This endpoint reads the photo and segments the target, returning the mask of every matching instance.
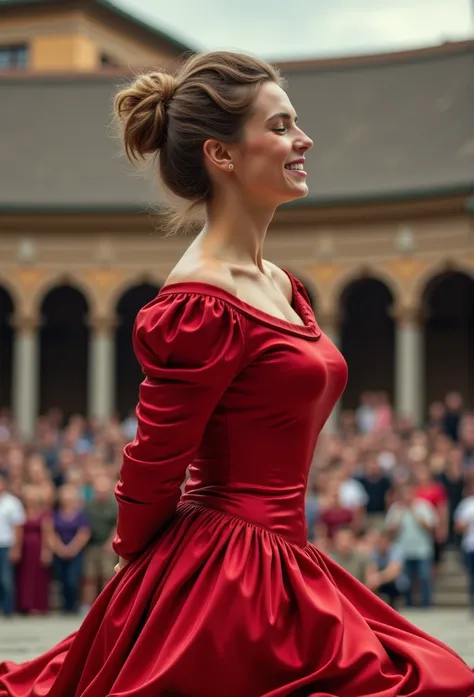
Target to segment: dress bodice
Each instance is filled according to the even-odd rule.
[[[305,544],[307,539],[304,503],[308,474],[318,435],[345,386],[347,374],[345,361],[337,349],[319,329],[304,291],[295,280],[293,306],[304,321],[304,326],[294,325],[268,316],[215,289],[208,289],[238,311],[245,312],[248,319],[247,362],[243,370],[237,374],[223,395],[208,423],[196,456],[191,464],[183,500],[212,507],[261,525],[299,544]]]
[[[293,308],[302,320],[302,325],[276,318],[246,303],[219,287],[202,283],[178,283],[163,288],[156,298],[139,313],[134,334],[135,351],[146,376],[141,386],[138,413],[139,426],[136,441],[127,447],[117,494],[122,511],[130,503],[120,497],[121,486],[128,491],[144,486],[153,486],[152,471],[157,486],[157,500],[164,496],[160,515],[177,503],[170,498],[172,487],[180,483],[188,465],[190,475],[181,501],[216,509],[264,527],[300,545],[306,544],[307,536],[304,507],[307,478],[318,435],[345,386],[347,375],[346,363],[337,348],[319,328],[303,285],[290,275],[293,289]],[[128,460],[142,463],[128,470]]]

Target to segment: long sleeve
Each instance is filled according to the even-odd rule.
[[[133,334],[134,349],[145,376],[139,390],[139,402],[137,408],[138,427],[135,439],[124,448],[120,479],[115,490],[118,507],[117,531],[113,546],[118,555],[128,560],[136,557],[148,546],[164,523],[173,515],[180,498],[180,489],[187,467],[194,458],[209,419],[224,393],[243,365],[245,352],[245,318],[219,298],[193,293],[167,293],[162,291],[155,301],[146,306],[138,315]]]

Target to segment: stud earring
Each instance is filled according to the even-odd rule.
[[[233,163],[229,163],[228,165],[228,169],[231,170],[235,169],[234,168],[234,167]]]

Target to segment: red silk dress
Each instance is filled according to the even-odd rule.
[[[318,327],[302,285],[292,277],[294,307],[304,322],[303,326],[276,319],[212,285],[193,283],[170,284],[138,314],[133,341],[146,378],[140,388],[138,437],[125,448],[121,477],[116,489],[119,513],[115,552],[131,562],[108,584],[77,632],[39,658],[19,666],[4,662],[0,670],[0,697],[412,697],[474,697],[474,674],[454,652],[414,627],[308,542],[303,506],[308,472],[318,434],[346,385],[347,367],[340,353]],[[191,475],[183,497],[179,490],[189,463]]]

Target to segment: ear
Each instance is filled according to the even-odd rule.
[[[232,157],[228,149],[226,144],[216,140],[210,139],[205,141],[203,148],[203,154],[206,161],[221,171],[229,171],[229,165],[232,161]]]

